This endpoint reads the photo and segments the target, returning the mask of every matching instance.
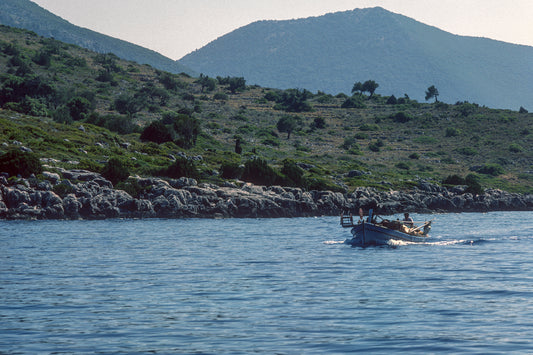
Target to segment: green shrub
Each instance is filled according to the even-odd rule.
[[[361,109],[366,108],[366,106],[363,101],[363,99],[359,96],[353,96],[348,98],[342,103],[341,108],[352,108]]]
[[[342,193],[346,192],[345,189],[340,186],[333,184],[327,180],[323,178],[319,177],[314,177],[307,179],[306,183],[307,185],[307,190],[326,191],[340,192]]]
[[[223,162],[220,169],[221,173],[221,177],[225,179],[238,179],[242,176],[244,169],[239,163],[233,162]]]
[[[416,153],[411,153],[408,157],[411,159],[416,160],[420,158],[420,155],[419,154],[415,152]]]
[[[226,93],[220,92],[218,92],[214,94],[213,99],[216,100],[220,100],[224,101],[228,100],[228,95]]]
[[[355,140],[356,139],[363,140],[369,139],[370,137],[367,133],[359,132],[354,135]]]
[[[119,182],[126,180],[129,176],[129,171],[126,165],[122,161],[117,158],[111,158],[104,166],[101,173],[103,177],[110,181],[115,185]]]
[[[473,156],[479,154],[478,151],[471,147],[461,147],[463,148],[458,148],[456,151],[461,154],[467,156]]]
[[[11,176],[15,176],[20,175],[25,178],[26,178],[33,174],[37,175],[38,174],[42,173],[43,169],[38,157],[32,153],[26,153],[19,150],[9,150],[9,151],[0,156],[0,172],[6,172]]]
[[[395,165],[398,169],[404,170],[408,170],[410,169],[409,165],[405,162],[400,162]]]
[[[520,145],[516,143],[511,143],[509,147],[509,151],[514,153],[518,153],[523,151],[523,149]]]
[[[459,129],[451,127],[447,127],[445,133],[445,137],[454,137],[460,135],[461,131]]]
[[[285,159],[283,162],[283,166],[280,172],[286,176],[286,180],[284,185],[288,185],[302,187],[305,185],[304,170],[298,166],[295,162],[289,159]]]
[[[278,172],[273,169],[264,159],[257,157],[246,162],[242,176],[242,180],[254,183],[254,184],[270,186],[280,182],[281,181],[281,177]]]
[[[368,123],[360,126],[359,129],[362,131],[379,131],[380,127],[378,125],[374,124],[368,124]]]
[[[391,116],[391,118],[392,118],[394,122],[401,123],[405,123],[411,120],[412,118],[411,116],[403,112],[399,112]]]
[[[460,176],[456,174],[451,174],[453,175],[448,175],[442,182],[443,184],[448,185],[465,185],[466,183],[465,179]]]
[[[505,172],[504,168],[498,164],[487,164],[476,170],[479,173],[485,174],[487,175],[496,176],[504,174]]]
[[[126,192],[131,196],[135,198],[140,198],[142,193],[147,189],[145,188],[144,188],[139,184],[137,179],[128,179],[125,181],[118,182],[115,186],[115,190],[116,189],[122,190]]]
[[[485,192],[484,191],[479,182],[479,178],[476,174],[470,174],[465,177],[465,182],[467,186],[467,188],[464,192],[475,194],[482,194]]]
[[[174,162],[167,168],[162,171],[162,175],[172,178],[189,177],[187,178],[199,179],[199,173],[193,161],[182,157],[178,157],[175,162]]]
[[[393,95],[392,95],[387,99],[386,104],[391,105],[396,105],[398,102],[397,98]]]
[[[154,121],[144,129],[140,137],[141,141],[149,141],[154,142],[160,144],[166,142],[173,141],[173,136],[171,130],[160,121]]]
[[[379,139],[379,140],[376,141],[371,143],[368,147],[369,149],[370,150],[374,152],[379,152],[384,145],[385,145],[383,141]]]
[[[310,127],[312,130],[317,129],[324,129],[326,126],[326,122],[324,118],[322,117],[316,117],[310,125]]]
[[[61,183],[54,186],[53,185],[52,191],[60,197],[63,198],[67,196],[67,195],[75,192],[75,188],[70,184],[66,183]]]

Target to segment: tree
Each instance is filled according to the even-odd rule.
[[[367,80],[362,86],[364,92],[369,92],[370,94],[370,98],[372,97],[375,91],[379,86],[379,84],[372,80]]]
[[[145,100],[137,95],[131,96],[123,94],[119,96],[114,100],[114,107],[119,113],[124,114],[132,115],[142,110],[145,106]]]
[[[290,139],[290,136],[293,131],[298,127],[299,122],[299,118],[295,116],[291,116],[287,115],[280,118],[277,123],[277,128],[279,132],[283,132],[287,133],[287,139]]]
[[[435,102],[438,102],[438,98],[439,94],[438,89],[433,85],[429,87],[425,93],[426,94],[425,99],[426,101],[432,98],[435,98]]]
[[[242,145],[241,138],[239,137],[237,137],[235,141],[235,147],[234,149],[235,153],[240,155],[242,152]]]
[[[201,86],[201,92],[203,93],[205,89],[209,92],[213,91],[216,87],[216,83],[217,83],[216,79],[210,77],[202,74],[201,73],[199,78],[196,82],[200,84]]]
[[[175,143],[183,148],[190,148],[196,144],[197,137],[200,132],[200,124],[198,120],[187,115],[180,114],[174,121],[173,128],[178,137]]]
[[[363,83],[359,82],[355,82],[353,87],[351,93],[352,91],[352,94],[357,92],[362,93],[364,91],[363,88]]]
[[[296,89],[286,89],[282,94],[277,97],[276,102],[279,105],[275,105],[280,109],[282,109],[288,112],[307,112],[312,111],[312,107],[307,100],[312,97],[312,93],[310,91],[303,89],[304,90]]]
[[[230,92],[234,94],[239,91],[244,91],[246,87],[246,82],[244,78],[242,77],[230,77],[232,78],[227,78],[227,83],[229,87]]]

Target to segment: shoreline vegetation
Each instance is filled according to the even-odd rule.
[[[166,218],[199,217],[286,217],[332,215],[371,208],[382,214],[401,212],[451,212],[532,209],[533,177],[533,113],[522,107],[516,111],[490,108],[466,101],[453,104],[437,101],[438,88],[428,82],[427,103],[421,103],[404,94],[387,96],[375,93],[380,84],[368,78],[356,78],[350,94],[313,93],[304,89],[279,89],[248,85],[243,77],[192,77],[186,74],[173,74],[121,59],[111,53],[98,53],[37,35],[29,31],[0,26],[0,219],[75,219],[159,217]]]
[[[67,220],[121,218],[247,218],[331,216],[343,213],[356,213],[361,208],[366,211],[372,207],[377,214],[386,215],[404,212],[433,213],[454,212],[482,212],[512,210],[533,211],[533,194],[510,193],[495,189],[487,189],[480,195],[465,192],[466,186],[457,186],[450,189],[423,181],[409,191],[379,191],[373,188],[357,188],[352,194],[328,191],[308,191],[298,188],[275,186],[266,187],[242,182],[228,182],[222,186],[206,183],[198,184],[196,180],[188,178],[162,180],[158,178],[132,178],[138,187],[137,196],[133,197],[124,190],[114,189],[112,183],[99,174],[84,170],[62,170],[58,173],[43,172],[41,180],[33,177],[7,179],[5,175],[0,176],[0,219],[19,220],[63,219]]]

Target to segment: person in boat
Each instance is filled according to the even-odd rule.
[[[406,212],[405,214],[404,212],[404,220],[403,218],[404,225],[410,228],[413,228],[414,226],[414,220],[408,215],[410,214]]]

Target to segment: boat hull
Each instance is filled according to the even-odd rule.
[[[370,223],[363,222],[354,226],[351,231],[353,238],[346,240],[346,243],[356,246],[388,245],[390,245],[391,240],[410,242],[415,243],[426,242],[428,238],[427,236],[417,236],[390,229]]]

